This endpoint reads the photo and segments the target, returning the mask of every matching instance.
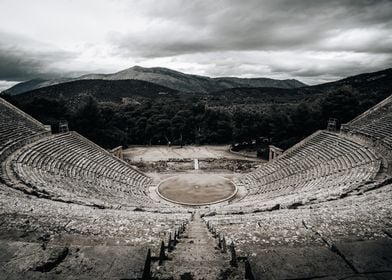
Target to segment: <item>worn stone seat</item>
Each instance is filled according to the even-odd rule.
[[[381,157],[376,151],[338,134],[325,131],[318,131],[304,141],[285,152],[277,159],[265,165],[253,172],[237,178],[233,181],[247,188],[249,194],[239,202],[223,207],[235,211],[248,207],[252,209],[252,204],[272,201],[279,204],[279,199],[283,202],[289,197],[293,200],[327,199],[333,196],[339,196],[374,178],[380,169]]]
[[[373,140],[379,140],[383,143],[388,147],[392,147],[392,95],[375,106],[359,116],[348,123],[342,126],[342,130],[346,133],[362,135]]]
[[[9,160],[12,172],[19,180],[36,188],[57,199],[72,199],[76,197],[80,200],[94,201],[101,200],[106,203],[133,207],[155,203],[142,191],[149,184],[150,179],[119,160],[113,157],[76,133],[68,133],[44,138],[17,151]]]
[[[39,122],[15,107],[1,98],[0,99],[0,120],[1,118],[0,127],[0,160],[3,160],[11,153],[16,149],[23,146],[25,144],[48,134],[49,132],[45,129],[44,125]]]

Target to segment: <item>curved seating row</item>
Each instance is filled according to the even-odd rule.
[[[387,147],[392,148],[392,96],[390,96],[372,108],[360,115],[356,118],[346,124],[342,125],[342,131],[347,132],[354,134],[361,134],[373,140],[378,140],[385,144]]]
[[[0,99],[0,120],[1,118],[0,127],[0,160],[2,160],[8,155],[16,148],[22,146],[26,139],[29,139],[39,137],[45,135],[49,133],[45,128],[45,126],[36,120],[29,116],[1,98]]]
[[[126,163],[116,158],[75,132],[50,136],[25,146],[17,151],[7,159],[7,169],[13,184],[20,183],[24,184],[42,196],[54,199],[108,207],[127,207],[150,206],[153,201],[146,194],[151,179],[134,169]]]
[[[0,183],[0,247],[2,254],[2,265],[0,269],[0,274],[7,279],[9,274],[14,279],[64,279],[64,275],[78,275],[78,278],[89,279],[123,279],[133,276],[132,279],[141,279],[147,250],[151,249],[152,255],[158,255],[162,240],[168,240],[179,226],[191,220],[191,213],[173,213],[169,214],[115,209],[101,209],[70,203],[64,203],[28,195]],[[58,248],[62,249],[66,248],[68,255],[61,263],[58,268],[44,274],[37,272],[34,268],[46,262],[50,263],[52,255],[57,256]],[[118,266],[119,272],[112,270]]]
[[[149,209],[154,211],[158,209],[169,208],[166,203],[159,203],[148,196],[148,188],[151,183],[151,179],[135,169],[125,162],[115,157],[92,142],[75,132],[55,135],[51,135],[41,123],[26,114],[4,100],[0,98],[0,151],[7,150],[0,159],[2,163],[1,174],[2,181],[11,186],[30,194],[55,200],[94,206],[99,206],[103,208],[119,208],[124,207]]]
[[[390,228],[392,223],[392,210],[390,206],[392,202],[392,183],[340,199],[309,205],[302,206],[297,209],[282,209],[278,211],[272,211],[244,214],[231,214],[210,216],[204,217],[217,231],[225,236],[228,242],[233,241],[244,251],[250,254],[255,250],[255,246],[262,248],[270,248],[276,246],[292,247],[303,246],[325,246],[320,236],[332,243],[348,241],[376,239],[382,237],[386,238],[385,229]]]
[[[264,165],[255,171],[235,179],[233,183],[245,187],[248,191],[248,195],[240,201],[235,202],[221,210],[228,209],[237,210],[247,208],[248,212],[256,209],[269,208],[275,205],[290,205],[297,202],[302,204],[308,201],[320,201],[341,196],[374,179],[380,168],[382,158],[373,149],[365,146],[336,133],[325,131],[318,131],[297,145],[288,150],[275,160]]]

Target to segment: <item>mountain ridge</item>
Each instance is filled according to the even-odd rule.
[[[349,92],[359,97],[373,98],[375,100],[381,96],[385,96],[389,94],[392,87],[392,68],[385,70],[348,77],[337,81],[318,85],[294,88],[252,87],[239,87],[215,91],[207,94],[191,93],[187,93],[157,84],[140,80],[125,79],[121,80],[99,79],[84,79],[62,83],[37,89],[14,96],[19,101],[23,100],[27,101],[37,97],[56,99],[60,97],[65,99],[75,107],[81,100],[87,96],[92,96],[100,102],[110,101],[121,104],[123,96],[139,102],[156,99],[167,100],[163,102],[170,102],[175,99],[191,99],[200,100],[205,98],[209,98],[209,105],[213,103],[219,107],[219,102],[238,104],[273,103],[294,103],[303,100],[314,100],[320,96],[324,96],[330,93]]]
[[[288,88],[294,88],[306,86],[307,85],[295,79],[289,79],[279,80],[262,77],[258,78],[220,77],[213,78],[206,76],[188,74],[167,68],[158,67],[145,68],[137,65],[111,74],[86,74],[76,78],[68,78],[49,80],[35,79],[20,83],[2,92],[4,94],[15,95],[41,88],[58,84],[80,80],[140,80],[171,88],[178,91],[192,93],[208,93],[230,88],[243,87],[265,87]]]

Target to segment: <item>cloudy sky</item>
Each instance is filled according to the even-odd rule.
[[[392,1],[356,0],[348,1],[286,0],[242,0],[87,0],[0,0],[0,91],[17,82],[39,77],[50,78],[76,76],[86,73],[111,73],[136,65],[147,67],[159,66],[195,74],[213,76],[267,77],[282,79],[295,78],[310,84],[325,82],[360,73],[379,70],[392,67]]]

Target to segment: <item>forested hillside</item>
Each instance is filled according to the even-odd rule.
[[[56,132],[58,121],[64,119],[69,121],[70,129],[75,130],[99,144],[108,148],[119,145],[142,144],[215,144],[248,143],[255,142],[273,144],[286,149],[318,129],[324,129],[329,118],[337,118],[340,123],[345,123],[389,95],[392,87],[391,69],[383,71],[356,76],[332,83],[295,89],[257,88],[238,88],[206,94],[186,94],[148,82],[127,80],[116,81],[89,80],[72,82],[40,89],[17,96],[4,96],[9,100],[44,123],[51,124]],[[126,105],[121,103],[121,97],[130,97],[134,102]]]

